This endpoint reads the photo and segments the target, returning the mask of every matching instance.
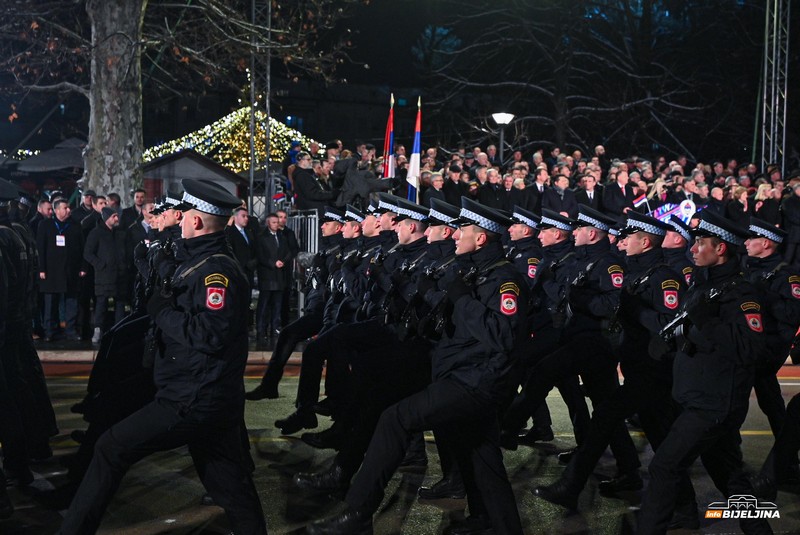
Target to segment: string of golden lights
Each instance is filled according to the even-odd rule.
[[[185,149],[191,149],[212,159],[234,172],[241,172],[250,169],[250,107],[243,107],[198,130],[181,137],[144,150],[143,159],[145,163]],[[282,161],[289,149],[291,141],[298,140],[304,149],[308,148],[310,143],[316,141],[270,117],[270,161]],[[256,131],[255,146],[257,162],[264,162],[266,155],[266,114],[262,111],[256,111]]]

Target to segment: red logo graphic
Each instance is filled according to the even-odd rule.
[[[529,265],[528,268],[528,277],[531,278],[535,278],[537,267],[537,265]],[[800,285],[797,286],[800,288]]]
[[[752,314],[744,314],[749,328],[754,331],[759,333],[763,332],[763,326],[760,312]]]
[[[613,273],[610,275],[611,279],[612,285],[617,288],[621,288],[623,284],[623,274],[621,273]]]
[[[678,294],[676,290],[664,290],[664,304],[666,308],[673,310],[677,308],[679,303]]]
[[[218,310],[224,307],[225,300],[225,296],[226,288],[207,287],[207,292],[206,307],[212,310]]]
[[[800,284],[795,283],[791,283],[791,292],[793,297],[797,299],[800,299]]]
[[[502,293],[501,296],[501,312],[506,315],[512,315],[516,314],[517,310],[517,296],[512,293]]]

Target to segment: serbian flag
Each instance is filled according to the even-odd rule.
[[[416,119],[415,132],[412,152],[410,156],[407,177],[407,181],[409,185],[407,198],[411,201],[418,202],[418,191],[420,171],[421,153],[421,97],[418,97],[418,111]]]
[[[394,97],[391,93],[390,102],[390,111],[386,129],[384,147],[384,178],[395,178],[395,173],[394,138],[393,115]]]
[[[643,193],[641,195],[633,200],[633,204],[635,208],[637,208],[641,206],[647,202],[646,195],[647,194]]]

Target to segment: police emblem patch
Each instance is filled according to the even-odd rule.
[[[673,290],[664,290],[664,304],[666,308],[673,310],[677,308],[679,299],[678,300],[678,295],[677,291]]]
[[[621,273],[612,273],[610,276],[612,285],[617,288],[621,288],[623,284],[623,274]]]
[[[791,283],[791,293],[794,298],[799,299],[800,299],[800,284],[793,283],[792,285]]]
[[[535,278],[537,267],[537,265],[529,265],[528,268],[527,273],[529,278]],[[796,285],[799,287],[800,289],[800,285]]]
[[[517,296],[513,293],[502,293],[501,296],[501,312],[506,315],[512,315],[516,314],[517,310]]]
[[[212,310],[218,310],[224,307],[225,299],[225,288],[208,287],[207,292],[206,307]]]
[[[763,332],[763,326],[760,313],[756,313],[752,314],[744,314],[749,328],[754,331],[759,333]]]

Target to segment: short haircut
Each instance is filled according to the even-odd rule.
[[[64,204],[68,204],[67,200],[63,198],[58,198],[53,201],[53,210],[57,209],[60,205]]]
[[[51,202],[50,200],[46,199],[42,199],[38,201],[37,206],[39,208],[40,208],[45,204],[50,204]]]
[[[112,199],[119,203],[121,202],[121,198],[118,193],[112,192],[107,195],[108,199]]]
[[[133,195],[134,196],[137,194],[135,193],[140,193],[140,192],[146,195],[146,190],[142,188],[138,188],[134,190]]]
[[[93,205],[96,205],[99,199],[101,199],[106,200],[106,196],[102,195],[97,195],[93,197],[92,202]]]
[[[265,219],[274,218],[278,218],[278,216],[276,212],[270,212],[265,218]]]

